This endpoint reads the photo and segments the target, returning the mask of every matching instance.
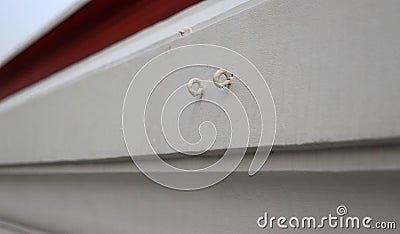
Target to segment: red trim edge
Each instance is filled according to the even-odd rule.
[[[108,46],[164,19],[200,1],[198,0],[122,0],[118,1],[106,0],[95,0],[87,3],[77,11],[10,60],[0,68],[0,99],[4,98],[36,82],[41,80],[58,71]]]

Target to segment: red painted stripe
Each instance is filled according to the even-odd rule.
[[[118,41],[158,22],[200,1],[198,0],[121,0],[117,1],[107,0],[97,0],[89,2],[69,17],[40,38],[20,53],[10,60],[0,68],[0,99],[5,97],[54,73],[100,50],[105,48]]]

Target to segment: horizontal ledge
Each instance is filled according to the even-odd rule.
[[[261,170],[261,172],[336,172],[379,171],[387,171],[400,170],[400,162],[398,157],[400,150],[400,146],[393,144],[387,144],[383,145],[357,146],[348,147],[310,149],[286,151],[272,151],[266,163]],[[129,156],[122,156],[113,158],[94,160],[86,160],[23,164],[5,165],[0,165],[0,175],[47,174],[86,174],[109,173],[138,173],[139,171]],[[160,156],[167,162],[177,167],[187,169],[192,168],[194,164],[198,168],[203,168],[212,164],[222,155],[220,150],[213,154],[197,157],[174,154]],[[235,172],[247,172],[249,166],[255,149],[250,149]]]
[[[299,151],[325,150],[349,148],[357,148],[364,147],[368,148],[375,147],[384,147],[400,145],[400,137],[390,137],[392,138],[371,139],[355,140],[331,142],[317,142],[301,144],[281,145],[273,145],[272,150],[270,151],[276,152]],[[78,157],[72,157],[66,156],[61,159],[57,158],[45,160],[18,161],[7,163],[0,163],[0,168],[17,166],[38,165],[66,164],[83,163],[102,163],[119,162],[123,160],[129,159],[129,155],[108,155],[104,156],[100,155],[96,158],[88,158],[83,155]],[[213,149],[215,150],[210,150],[203,154],[203,156],[219,157],[227,149]],[[173,159],[182,159],[182,157],[177,157],[178,153],[163,153],[159,154],[164,158]],[[249,154],[254,154],[256,147],[250,147],[245,151]],[[150,155],[135,155],[135,157],[147,157]]]
[[[2,217],[0,217],[0,232],[3,233],[12,233],[19,234],[23,233],[38,234],[48,234],[48,232],[46,232],[42,231],[30,226],[23,224],[18,223],[13,221],[11,221]]]

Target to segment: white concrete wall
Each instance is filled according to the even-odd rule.
[[[0,148],[2,152],[0,162],[5,163],[110,158],[128,155],[122,137],[121,124],[121,112],[124,95],[130,81],[139,68],[152,57],[171,48],[194,43],[208,43],[221,45],[239,52],[251,60],[260,70],[270,87],[276,103],[278,124],[275,145],[281,146],[315,144],[386,139],[398,139],[400,132],[399,80],[400,70],[400,32],[398,28],[400,4],[397,0],[373,1],[346,0],[332,1],[292,1],[279,0],[249,2],[193,27],[194,33],[181,39],[176,35],[158,42],[150,47],[93,70],[84,70],[92,64],[130,49],[128,40],[109,50],[55,75],[46,81],[18,94],[0,103]],[[193,126],[184,126],[183,129],[197,129]]]
[[[371,216],[378,220],[398,220],[400,208],[399,198],[400,164],[399,156],[400,112],[398,101],[400,97],[400,52],[399,41],[400,1],[349,0],[323,1],[299,0],[249,1],[224,13],[193,25],[194,32],[183,39],[176,35],[163,39],[145,48],[141,46],[154,32],[176,22],[184,27],[185,19],[194,12],[207,10],[208,5],[199,6],[130,38],[59,73],[5,100],[0,103],[0,233],[173,233],[287,233],[281,229],[267,230],[258,229],[256,219],[266,211],[276,215],[322,216],[334,212],[338,204],[345,204],[352,215]],[[139,172],[129,158],[123,140],[121,126],[122,101],[130,80],[142,65],[154,56],[169,49],[193,43],[209,43],[225,46],[241,53],[252,61],[261,71],[269,84],[276,103],[278,122],[276,144],[268,162],[256,176],[250,177],[246,173],[251,157],[247,156],[236,172],[222,182],[210,188],[193,192],[184,192],[167,189],[154,183]],[[184,158],[174,154],[167,159],[171,164],[187,167],[199,167],[212,163],[218,155],[218,151],[208,157]],[[377,233],[376,230],[343,230],[321,229],[317,233]],[[314,231],[299,229],[293,233],[309,233]],[[398,229],[383,231],[387,233],[398,233]],[[184,129],[195,129],[190,124]]]
[[[259,229],[256,220],[266,211],[275,216],[313,216],[320,217],[335,213],[338,205],[345,204],[350,216],[371,216],[375,221],[394,220],[399,224],[400,207],[399,172],[399,147],[367,147],[362,149],[352,148],[305,151],[278,152],[271,155],[269,164],[265,166],[261,172],[252,177],[248,176],[246,170],[250,161],[246,159],[239,170],[217,185],[203,190],[187,192],[173,190],[162,187],[134,170],[129,158],[113,162],[97,162],[45,165],[38,167],[15,168],[11,171],[6,168],[0,168],[0,217],[5,220],[51,233],[286,233],[290,230],[276,228],[270,229]],[[297,233],[379,233],[379,230],[355,229],[335,229],[326,228],[315,230],[301,229],[289,231]],[[398,233],[398,225],[396,230],[382,230],[382,233]],[[192,163],[179,161],[174,162],[181,166]]]

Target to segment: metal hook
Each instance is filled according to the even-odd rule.
[[[185,36],[187,34],[193,33],[191,32],[193,31],[191,27],[184,27],[180,30],[179,31],[179,32],[181,36]]]
[[[205,88],[206,87],[202,84],[202,80],[198,78],[193,78],[188,82],[187,86],[188,90],[193,97],[200,95],[201,97],[204,92]],[[193,87],[194,83],[195,84],[197,83],[199,86],[199,87],[196,91]]]
[[[221,69],[215,72],[213,79],[214,84],[219,88],[223,88],[227,86],[231,85],[233,78],[233,74],[228,72],[228,71]],[[221,83],[220,78],[223,75],[225,75],[226,79],[223,83],[222,81]]]

